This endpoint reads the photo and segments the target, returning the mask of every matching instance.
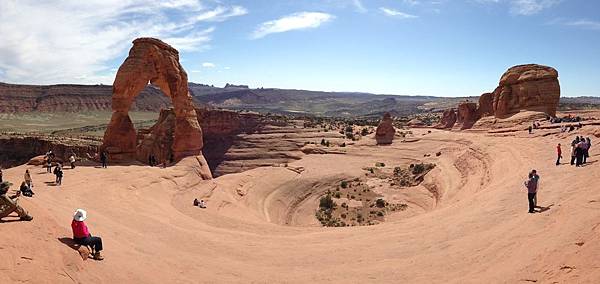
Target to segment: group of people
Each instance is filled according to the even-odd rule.
[[[577,136],[571,143],[571,159],[570,164],[580,168],[584,164],[586,164],[589,157],[589,150],[591,147],[591,140],[589,137],[585,138],[582,136]]]

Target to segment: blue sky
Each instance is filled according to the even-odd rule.
[[[494,89],[502,73],[512,65],[536,63],[555,67],[559,72],[563,96],[600,95],[600,1],[576,0],[394,0],[250,1],[146,0],[31,1],[0,0],[0,81],[15,83],[47,84],[60,83],[112,83],[115,71],[126,56],[134,38],[142,36],[158,37],[178,48],[190,81],[221,86],[226,83],[247,84],[253,87],[271,87],[334,91],[359,91],[386,94],[452,96],[474,96]]]

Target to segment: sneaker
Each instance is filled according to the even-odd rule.
[[[28,215],[26,216],[20,217],[20,220],[23,221],[30,221],[34,218],[33,217]]]
[[[101,256],[100,252],[95,252],[93,255],[93,259],[98,260],[102,260],[104,259],[103,256]]]

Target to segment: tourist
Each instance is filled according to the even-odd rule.
[[[577,138],[571,142],[571,160],[570,164],[573,165],[575,165],[576,155],[576,146],[579,142],[579,137],[575,137]]]
[[[532,129],[533,129],[531,125],[528,127],[529,134],[532,134]]]
[[[154,154],[150,154],[148,160],[149,158],[149,165],[152,167],[156,166],[157,162],[157,160]]]
[[[559,142],[556,148],[557,152],[557,157],[556,164],[557,166],[560,165],[560,160],[562,157],[562,152],[561,145]]]
[[[47,166],[47,171],[48,173],[52,173],[52,163],[54,159],[55,155],[52,151],[53,150],[49,150],[45,155],[45,158]]]
[[[28,186],[31,188],[33,187],[32,179],[30,173],[28,169],[27,169],[24,175],[24,179]]]
[[[96,260],[101,260],[105,259],[101,256],[102,246],[102,239],[99,237],[95,237],[91,235],[84,221],[87,217],[86,211],[82,209],[77,209],[73,216],[73,220],[71,225],[73,233],[73,238],[76,243],[83,246],[88,246],[92,247],[93,258]]]
[[[31,197],[35,194],[32,190],[26,183],[24,180],[20,186],[20,191],[24,196]]]
[[[539,180],[540,178],[535,169],[533,169],[529,174],[529,178],[533,179],[534,183],[535,181],[535,185],[536,191],[539,186]],[[534,206],[537,206],[537,196],[538,195],[534,196]]]
[[[107,168],[107,164],[108,156],[106,152],[104,151],[102,151],[100,155],[100,160],[102,164],[102,168]]]
[[[528,213],[535,213],[535,209],[536,203],[535,205],[536,200],[537,188],[537,183],[535,179],[531,173],[530,172],[529,179],[523,183],[526,187],[528,192],[528,198],[529,208]]]
[[[75,167],[75,165],[76,159],[74,154],[72,154],[69,158],[70,166],[71,164],[71,169],[74,169]]]
[[[576,163],[576,167],[581,167],[583,162],[584,151],[585,143],[583,140],[583,139],[578,138],[579,140],[575,147]]]
[[[62,181],[63,174],[62,165],[60,163],[55,167],[54,172],[54,173],[56,177],[56,182],[55,180],[56,185],[61,185]]]
[[[206,208],[206,205],[204,200],[202,200],[198,201],[198,199],[194,199],[194,203],[193,201],[194,206],[197,206],[201,208]]]
[[[5,182],[0,183],[0,206],[1,210],[0,213],[0,219],[6,217],[13,212],[16,212],[22,221],[30,221],[34,218],[29,215],[27,211],[21,207],[18,203],[18,198],[22,192],[18,191],[14,196],[8,196],[8,189],[13,185],[9,182],[5,181]]]

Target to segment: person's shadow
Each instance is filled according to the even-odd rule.
[[[57,186],[57,184],[54,180],[53,182],[43,182],[48,186]]]
[[[545,207],[541,206],[536,206],[536,209],[540,209],[538,210],[533,210],[537,213],[542,213],[547,211],[550,210],[551,207],[555,205],[553,204],[551,204]]]
[[[75,243],[75,241],[71,238],[65,237],[61,237],[63,238],[57,238],[60,242],[64,244],[74,250],[82,256],[82,252],[80,251],[81,245]],[[90,258],[91,253],[88,252],[88,256],[86,257]]]

